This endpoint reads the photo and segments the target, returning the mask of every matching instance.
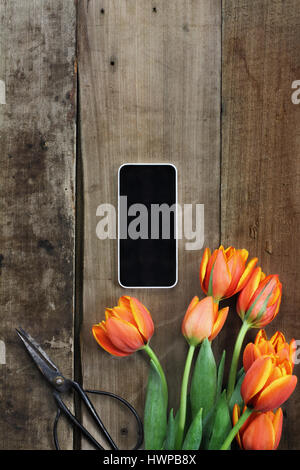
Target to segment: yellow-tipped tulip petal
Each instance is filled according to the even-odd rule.
[[[141,335],[136,327],[130,323],[125,321],[121,319],[114,318],[110,318],[106,323],[107,334],[110,340],[116,348],[126,353],[130,354],[143,347],[144,345],[144,341]]]
[[[107,334],[105,326],[102,324],[97,324],[99,325],[94,325],[92,328],[92,332],[94,337],[99,345],[105,350],[111,354],[117,356],[124,357],[122,356],[127,356],[128,354],[116,348],[110,340]]]
[[[212,341],[219,333],[223,327],[228,315],[229,309],[229,307],[225,307],[219,311],[216,319],[214,323],[211,335],[209,336],[209,340]]]
[[[246,405],[250,402],[251,398],[253,398],[264,386],[268,378],[271,373],[273,367],[271,358],[266,357],[260,357],[255,361],[247,372],[241,387],[241,394]]]
[[[270,383],[259,395],[255,401],[254,405],[256,410],[262,411],[266,411],[274,409],[278,407],[284,403],[289,397],[293,392],[296,386],[297,382],[297,377],[293,375],[286,375]]]
[[[154,325],[150,314],[146,307],[134,297],[131,297],[130,301],[130,305],[133,316],[137,325],[139,331],[144,338],[146,342],[150,340],[154,332]]]
[[[283,418],[283,413],[281,408],[279,408],[276,412],[273,419],[273,424],[275,435],[274,450],[276,450],[277,449],[280,442],[282,430]]]
[[[275,434],[272,422],[267,414],[260,414],[255,418],[243,433],[243,448],[246,450],[273,450],[275,442]]]

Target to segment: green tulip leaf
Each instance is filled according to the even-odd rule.
[[[176,425],[173,410],[172,408],[170,411],[168,423],[167,428],[166,439],[164,448],[166,449],[164,450],[174,450],[175,445],[176,429]]]
[[[195,366],[191,382],[190,397],[192,413],[193,418],[195,418],[201,407],[203,410],[203,420],[212,408],[215,402],[217,387],[217,370],[214,357],[209,340],[206,338],[203,342],[200,349]]]
[[[196,415],[191,424],[186,435],[182,448],[182,450],[198,450],[200,446],[202,438],[202,408],[201,408]]]
[[[230,400],[229,405],[230,411],[232,415],[233,408],[235,404],[238,404],[240,408],[243,408],[243,399],[241,395],[241,386],[243,382],[245,375],[244,371],[240,376],[237,382],[233,393]]]
[[[206,449],[208,448],[209,443],[212,432],[214,421],[216,405],[216,403],[212,408],[207,414],[205,418],[202,422],[202,430],[203,428],[202,435],[202,439],[201,448]]]
[[[165,440],[167,427],[167,402],[159,372],[154,362],[151,359],[146,395],[146,400],[144,414],[144,425],[145,447],[146,450],[158,450],[162,449]]]
[[[218,450],[221,446],[225,440],[232,427],[231,422],[229,409],[228,404],[226,398],[226,392],[224,391],[221,396],[216,406],[213,428],[212,433],[208,447],[209,450]]]
[[[224,350],[219,364],[217,378],[217,385],[216,400],[218,400],[222,392],[223,381],[224,371],[225,362],[226,356],[226,351]]]
[[[237,373],[237,375],[236,380],[238,381],[240,377],[244,374],[245,374],[245,371],[243,366],[242,366]]]

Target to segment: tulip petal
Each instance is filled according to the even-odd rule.
[[[126,308],[128,310],[130,310],[130,297],[128,296],[122,296],[119,298],[118,305],[118,306]]]
[[[237,310],[240,316],[245,314],[246,311],[253,295],[259,286],[261,274],[261,268],[257,267],[253,272],[249,280],[245,286],[240,293],[238,298],[237,305]]]
[[[240,417],[240,409],[238,405],[239,404],[235,404],[233,409],[233,413],[232,417],[233,427],[237,423]],[[240,448],[243,449],[241,440],[240,436],[240,432],[239,431],[236,435],[236,439]]]
[[[252,272],[255,267],[256,263],[257,265],[258,258],[252,258],[247,265],[245,270],[241,277],[235,290],[235,293],[239,292],[245,286],[249,280],[251,276]]]
[[[233,258],[235,259],[233,260],[229,260],[228,262],[228,266],[231,273],[232,279],[229,287],[226,293],[226,298],[233,296],[237,291],[237,287],[240,280],[244,272],[245,268],[245,263],[242,258],[241,254],[238,252],[242,250],[237,250],[236,254]]]
[[[282,377],[283,375],[279,367],[277,366],[275,366],[272,371],[268,379],[265,384],[265,388],[271,383],[276,380]]]
[[[256,410],[262,411],[266,411],[271,410],[277,408],[283,404],[289,397],[293,392],[296,386],[297,382],[297,377],[293,375],[287,375],[274,381],[265,388],[259,395],[255,401],[254,406]]]
[[[211,255],[210,249],[209,248],[205,248],[202,258],[200,266],[200,272],[199,274],[201,287],[205,294],[206,293],[207,293],[206,289],[204,287],[204,281],[207,267],[208,261]]]
[[[196,296],[194,296],[188,307],[187,311],[186,312],[186,318],[189,314],[193,309],[199,302],[199,298]]]
[[[292,364],[292,369],[295,363],[296,357],[296,355],[297,345],[295,339],[292,339],[289,346],[289,356],[291,364]]]
[[[241,387],[241,394],[244,400],[245,405],[247,405],[251,399],[253,397],[263,388],[271,372],[273,367],[271,358],[265,357],[260,357],[255,361],[247,372]]]
[[[290,362],[289,348],[285,348],[287,349],[282,349],[279,351],[278,352],[278,358],[277,362],[280,363],[282,363],[286,361]]]
[[[106,326],[107,334],[110,340],[116,348],[126,353],[130,354],[141,348],[145,345],[144,341],[141,335],[136,327],[130,323],[120,319],[112,317],[106,321]]]
[[[271,275],[267,276],[263,282],[261,282],[258,288],[252,298],[251,303],[248,307],[247,317],[249,317],[249,321],[253,321],[257,320],[257,325],[260,325],[263,320],[263,316],[267,308],[270,304],[273,294],[275,288],[278,281],[278,275]]]
[[[259,414],[248,426],[245,430],[243,434],[243,446],[245,450],[273,450],[274,445],[275,441],[275,434],[272,422],[270,418],[267,414]]]
[[[212,332],[209,338],[210,341],[212,341],[219,333],[223,327],[224,324],[227,318],[229,310],[229,307],[225,307],[219,311],[217,319],[214,324],[213,327]]]
[[[282,332],[278,331],[276,331],[274,335],[270,338],[270,342],[274,347],[277,350],[283,346],[286,342],[285,336],[284,336]]]
[[[240,429],[240,433],[241,439],[242,441],[243,434],[246,429],[255,418],[257,417],[258,413],[254,412],[252,412],[250,416],[247,418],[245,422]],[[243,412],[243,414],[244,414],[247,408],[245,405]]]
[[[261,355],[275,355],[276,353],[274,348],[270,341],[264,340],[266,341],[261,340],[257,346],[259,350]]]
[[[211,256],[209,257],[206,269],[206,271],[203,285],[203,289],[206,294],[208,294],[208,292],[211,275],[212,270],[218,254],[219,250],[214,250]],[[209,294],[210,296],[211,294],[211,293]]]
[[[275,304],[266,308],[265,312],[262,315],[260,320],[259,318],[256,322],[252,323],[255,324],[256,327],[264,327],[268,325],[276,316],[276,310],[278,313],[277,304]]]
[[[227,265],[229,270],[231,274],[231,282],[226,292],[226,297],[230,297],[234,291],[242,274],[244,270],[244,265],[241,258],[236,251],[230,258],[227,258]]]
[[[102,323],[92,326],[92,332],[94,337],[100,346],[109,353],[113,355],[123,357],[128,355],[129,354],[122,351],[115,347],[113,343],[110,340],[107,334],[105,326],[103,321],[103,323]]]
[[[231,282],[231,274],[228,267],[225,255],[223,249],[219,249],[216,260],[213,267],[212,290],[213,297],[216,299],[221,299],[225,294]]]
[[[123,306],[117,306],[112,309],[114,316],[120,318],[137,326],[133,315],[131,311]]]
[[[275,441],[273,449],[276,450],[278,447],[281,437],[283,420],[283,413],[281,408],[279,408],[276,412],[274,417],[273,420],[273,425],[275,436]]]
[[[240,408],[238,404],[235,404],[233,408],[233,414],[232,416],[233,428],[235,425],[238,421],[240,417]]]
[[[144,338],[147,343],[152,336],[154,332],[154,326],[152,318],[149,312],[145,306],[137,299],[131,296],[130,301],[131,310],[133,315],[139,331]]]
[[[206,336],[207,338],[211,335],[214,322],[214,306],[212,297],[208,296],[203,299],[191,310],[185,316],[183,320],[182,327],[182,331],[185,337],[189,340],[194,340],[195,344],[199,344]]]
[[[261,353],[259,349],[256,345],[252,343],[248,343],[244,350],[243,357],[243,365],[245,372],[247,372],[256,359],[260,357]]]
[[[245,264],[248,258],[249,254],[249,252],[245,249],[241,249],[237,250],[239,256],[242,260],[243,264]]]
[[[224,251],[227,261],[231,259],[233,256],[238,250],[237,251],[234,247],[230,246],[229,247],[224,250]],[[222,244],[220,247],[221,248],[223,248]]]
[[[262,341],[267,341],[267,337],[266,333],[264,329],[260,329],[257,334],[255,339],[254,344],[257,345]]]

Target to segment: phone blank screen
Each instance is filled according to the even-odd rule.
[[[126,164],[119,169],[119,283],[125,287],[171,287],[176,284],[177,278],[176,205],[177,176],[175,166],[168,164]]]

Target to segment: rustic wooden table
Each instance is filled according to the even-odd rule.
[[[115,240],[100,241],[96,236],[96,207],[103,202],[117,203],[117,168],[124,162],[172,162],[178,167],[180,203],[205,203],[205,245],[215,248],[221,243],[249,249],[251,256],[258,255],[265,272],[280,274],[284,290],[281,313],[268,329],[270,333],[283,328],[288,339],[300,337],[299,243],[300,225],[299,105],[291,103],[292,82],[300,78],[300,13],[298,0],[138,0],[1,0],[0,5],[0,114],[1,149],[0,322],[0,449],[52,449],[52,425],[55,407],[49,390],[22,350],[14,329],[19,324],[39,340],[67,376],[73,374],[85,387],[106,389],[122,394],[142,412],[147,374],[147,362],[141,353],[119,360],[103,352],[92,338],[90,325],[103,319],[105,306],[113,306],[124,291],[117,283],[117,248]],[[172,290],[130,291],[148,306],[154,318],[156,330],[152,343],[162,359],[170,384],[170,402],[176,406],[186,346],[180,335],[181,320],[190,299],[200,293],[198,270],[202,252],[186,251],[179,242],[179,283]],[[284,431],[280,448],[299,449],[300,403],[298,389],[285,406]],[[102,417],[123,448],[132,445],[131,426],[122,412],[102,402]],[[240,326],[239,319],[232,313],[223,332],[213,343],[218,358],[225,347],[232,352],[234,334]],[[70,449],[80,444],[68,427],[63,427],[61,434],[62,447]]]

